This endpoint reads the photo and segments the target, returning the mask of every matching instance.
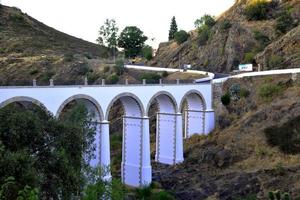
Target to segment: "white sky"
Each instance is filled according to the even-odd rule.
[[[146,42],[156,48],[159,42],[167,41],[168,37],[168,33],[172,16],[176,17],[178,28],[188,31],[194,29],[194,21],[198,18],[205,14],[209,14],[217,16],[229,8],[233,4],[235,0],[146,0],[86,0],[84,1],[76,0],[0,0],[1,4],[18,7],[24,12],[37,19],[45,24],[68,34],[93,42],[97,39],[99,28],[103,23],[106,18],[114,18],[116,21],[121,31],[125,26],[134,25],[140,28],[148,38],[155,38],[154,42]]]

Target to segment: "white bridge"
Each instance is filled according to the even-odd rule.
[[[214,129],[214,112],[212,106],[212,86],[210,81],[209,83],[193,84],[166,84],[148,85],[144,84],[138,85],[117,85],[77,86],[44,86],[22,87],[0,87],[0,108],[14,102],[25,103],[31,103],[41,106],[58,117],[64,108],[70,103],[76,101],[82,102],[86,106],[89,111],[95,113],[95,119],[97,123],[95,144],[97,148],[95,153],[96,157],[91,161],[91,165],[95,166],[106,167],[110,166],[110,140],[108,115],[113,104],[119,99],[122,103],[124,108],[123,125],[123,138],[121,171],[121,175],[123,183],[136,187],[151,184],[152,176],[150,153],[149,114],[150,105],[155,101],[158,106],[157,112],[156,149],[155,160],[161,163],[173,165],[183,161],[183,137],[187,138],[194,134],[207,134]],[[111,178],[110,171],[105,178]]]

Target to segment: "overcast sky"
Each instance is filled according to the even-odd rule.
[[[106,18],[114,18],[121,30],[126,26],[130,25],[134,25],[140,28],[148,38],[156,38],[153,42],[150,41],[146,42],[156,48],[159,42],[167,41],[168,37],[168,32],[172,16],[176,17],[178,28],[188,31],[194,29],[194,21],[204,14],[209,14],[217,16],[233,5],[234,0],[146,0],[83,0],[85,1],[77,0],[0,0],[1,4],[18,7],[24,12],[44,23],[49,26],[71,35],[93,42],[96,40],[99,28],[103,23]]]

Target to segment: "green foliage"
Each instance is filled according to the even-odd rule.
[[[288,11],[284,11],[282,12],[281,12],[279,16],[276,20],[275,28],[277,31],[277,32],[281,34],[281,33],[285,33],[287,32],[296,26],[296,23],[294,23],[294,20],[291,15]]]
[[[126,58],[127,57],[134,57],[140,54],[141,54],[142,49],[144,46],[144,42],[148,39],[143,33],[140,29],[135,26],[129,26],[125,27],[123,31],[122,31],[118,40],[118,45],[120,48],[124,48]]]
[[[111,84],[116,84],[119,80],[119,76],[115,74],[113,74],[108,77],[108,82]]]
[[[268,13],[270,6],[270,2],[269,2],[266,0],[257,0],[247,5],[244,12],[246,16],[247,20],[263,20],[267,19]]]
[[[271,200],[292,200],[291,195],[288,193],[287,192],[283,193],[279,190],[275,190],[277,191],[272,191],[268,192],[268,199]]]
[[[87,77],[89,84],[92,84],[93,83],[100,78],[101,78],[101,75],[97,73],[93,72],[95,73],[90,72],[88,74],[87,72]]]
[[[115,65],[114,68],[114,72],[119,76],[123,75],[125,71],[124,62],[123,60],[117,60]]]
[[[161,76],[159,74],[155,73],[144,73],[140,75],[139,79],[141,80],[146,79],[147,83],[154,84],[154,83],[158,83],[159,81],[160,78],[161,80]]]
[[[194,24],[195,24],[195,26],[198,30],[198,35],[199,45],[205,45],[207,41],[208,41],[212,34],[211,28],[216,24],[215,20],[212,16],[208,15],[205,15],[199,19],[196,20]]]
[[[269,40],[268,36],[265,35],[259,31],[255,30],[254,32],[253,30],[254,36],[254,38],[259,42],[261,47],[263,48],[267,46],[270,42],[270,38]]]
[[[89,71],[90,73],[90,68],[88,64],[86,63],[80,63],[76,66],[78,74],[82,76],[86,75]]]
[[[198,28],[198,37],[199,45],[205,45],[211,36],[212,33],[210,28],[208,27],[210,26],[204,25],[203,26]]]
[[[253,63],[254,62],[254,58],[256,54],[255,52],[248,52],[244,54],[244,55],[243,63]]]
[[[225,31],[226,30],[230,29],[232,25],[229,20],[226,19],[220,22],[220,26],[221,30]]]
[[[248,194],[242,197],[232,198],[235,200],[256,200],[257,199],[256,195],[257,196],[256,194]]]
[[[246,98],[250,95],[250,91],[246,89],[242,88],[240,90],[240,97]]]
[[[259,96],[268,100],[273,97],[278,95],[282,90],[282,87],[281,86],[268,83],[264,84],[259,88],[258,93]]]
[[[205,25],[211,28],[212,27],[214,26],[216,22],[213,16],[205,14],[205,15],[201,17],[202,18],[196,20],[194,23],[195,27],[198,28],[203,27],[201,26]]]
[[[74,59],[74,55],[71,53],[66,53],[64,56],[64,61],[67,62],[72,62]]]
[[[59,120],[55,118],[50,114],[41,109],[31,105],[26,106],[27,110],[17,104],[12,104],[0,109],[0,185],[2,185],[2,195],[4,194],[6,199],[17,199],[18,194],[22,199],[33,198],[37,193],[37,188],[40,192],[40,199],[69,199],[79,194],[85,181],[84,176],[88,163],[92,156],[94,136],[95,132],[87,114],[85,107],[79,105],[63,113]],[[14,179],[7,180],[10,177],[14,177]],[[6,188],[4,193],[3,188]]]
[[[230,103],[231,99],[229,93],[227,93],[221,96],[221,101],[224,106],[228,106]]]
[[[30,75],[34,75],[38,73],[40,71],[37,69],[33,69],[30,71]]]
[[[163,71],[162,76],[164,78],[165,78],[169,75],[167,71]]]
[[[276,55],[272,55],[269,60],[268,63],[268,68],[270,69],[281,68],[281,64],[283,63],[283,58],[280,56]]]
[[[268,143],[273,146],[278,146],[282,152],[289,154],[295,154],[300,153],[300,147],[299,149],[300,142],[299,137],[300,139],[300,126],[299,124],[300,116],[297,117],[289,121],[280,127],[276,126],[270,127],[266,129],[265,130],[265,134],[267,138]]]
[[[189,36],[189,35],[186,31],[182,30],[179,31],[175,33],[175,37],[174,38],[177,43],[177,44],[181,44],[186,41],[187,41],[187,40]]]
[[[173,16],[171,21],[169,33],[169,38],[168,36],[169,40],[169,41],[175,38],[175,34],[178,30],[177,24],[176,21],[175,16]]]
[[[106,176],[109,171],[109,167],[105,169],[101,168],[93,168],[91,171],[92,176],[89,177],[87,186],[84,189],[83,194],[81,199],[86,200],[108,199],[116,200],[123,199],[124,199],[125,194],[127,191],[125,187],[121,182],[119,179],[113,179],[109,181],[102,181],[102,177]]]
[[[106,19],[104,23],[105,24],[101,26],[99,32],[99,36],[97,40],[97,42],[101,45],[105,45],[109,48],[112,49],[116,48],[117,44],[117,35],[119,30],[114,19]]]
[[[175,200],[175,198],[169,193],[165,191],[160,189],[158,192],[153,189],[155,189],[155,185],[154,184],[150,184],[152,185],[141,188],[137,188],[135,191],[137,199],[150,200]]]
[[[103,69],[103,73],[106,73],[110,71],[110,66],[105,66]]]
[[[143,53],[143,57],[147,59],[148,61],[152,59],[153,55],[152,57],[153,50],[151,46],[145,45],[147,46],[143,47],[142,52]]]

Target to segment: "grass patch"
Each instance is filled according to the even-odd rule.
[[[266,99],[264,100],[268,100],[278,95],[282,92],[283,87],[279,85],[275,85],[270,83],[266,83],[262,85],[259,89],[258,94],[260,97]]]

